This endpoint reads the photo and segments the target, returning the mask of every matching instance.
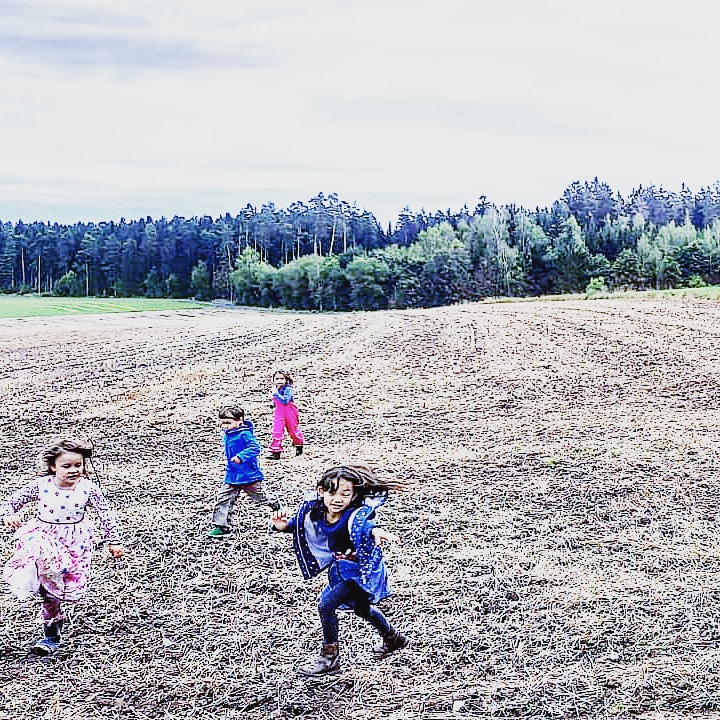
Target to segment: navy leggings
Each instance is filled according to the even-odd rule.
[[[371,605],[369,597],[354,581],[343,581],[333,586],[329,585],[323,589],[319,599],[318,608],[323,630],[323,637],[326,644],[337,643],[339,634],[338,623],[336,612],[341,605],[347,605],[352,607],[355,614],[368,622],[383,636],[392,634],[392,627],[384,615],[375,605]]]

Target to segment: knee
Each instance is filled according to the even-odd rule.
[[[338,602],[331,592],[326,594],[321,594],[318,600],[318,611],[320,615],[330,615],[335,613],[338,607]]]
[[[368,617],[370,612],[369,605],[362,603],[358,603],[356,602],[353,607],[353,611],[355,615],[359,617],[364,619]]]

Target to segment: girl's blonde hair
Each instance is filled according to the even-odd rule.
[[[65,453],[76,453],[81,455],[85,461],[89,460],[92,456],[93,448],[92,444],[88,441],[72,438],[60,438],[53,441],[54,442],[42,452],[41,460],[48,473],[53,473],[52,465],[54,466],[58,457]]]

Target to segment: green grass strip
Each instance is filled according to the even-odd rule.
[[[80,298],[60,297],[48,297],[33,295],[0,295],[0,319],[17,319],[35,317],[87,314],[118,313],[160,311],[175,311],[207,307],[207,305],[188,300],[137,298],[104,298],[84,297]]]

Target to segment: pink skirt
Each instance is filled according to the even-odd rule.
[[[30,598],[38,594],[41,586],[51,595],[61,600],[76,601],[85,595],[89,576],[93,545],[93,529],[91,524],[85,521],[75,524],[66,525],[50,523],[34,518],[20,528],[15,534],[16,547],[13,554],[4,567],[3,575],[14,595],[22,599]]]

